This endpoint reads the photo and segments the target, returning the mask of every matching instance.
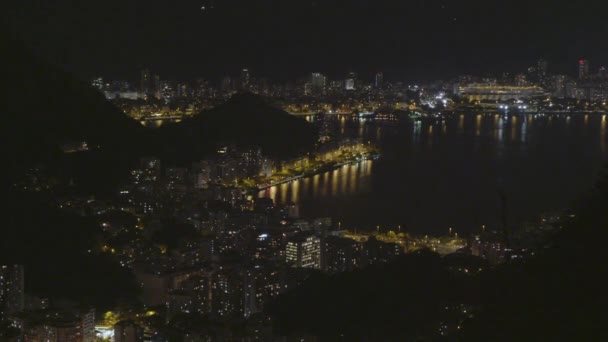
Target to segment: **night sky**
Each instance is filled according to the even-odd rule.
[[[593,70],[608,63],[608,26],[606,1],[542,1],[404,0],[213,0],[145,1],[19,0],[4,5],[3,15],[10,28],[43,57],[84,78],[100,75],[110,78],[136,79],[140,68],[147,67],[165,79],[217,78],[226,74],[236,75],[241,68],[248,67],[253,75],[278,80],[292,79],[316,70],[337,78],[353,69],[365,77],[376,71],[384,71],[388,79],[421,80],[452,77],[464,73],[486,74],[507,71],[521,71],[541,57],[550,61],[551,72],[576,74],[576,60],[583,57],[591,60]]]

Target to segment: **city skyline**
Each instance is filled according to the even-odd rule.
[[[336,77],[330,77],[327,73],[311,72],[307,75],[288,80],[280,81],[269,79],[261,75],[256,75],[248,68],[241,69],[238,73],[234,72],[223,76],[219,79],[211,79],[200,77],[193,79],[161,79],[161,75],[151,72],[149,68],[141,69],[137,80],[115,79],[108,79],[100,75],[89,80],[92,86],[100,90],[127,91],[134,97],[137,91],[140,95],[147,94],[153,94],[157,99],[161,97],[162,88],[178,88],[173,90],[182,95],[193,87],[221,92],[242,91],[251,91],[268,95],[269,87],[283,86],[292,87],[303,87],[304,95],[324,95],[326,90],[331,89],[357,90],[367,89],[386,90],[394,86],[418,87],[428,85],[432,88],[436,87],[435,83],[459,84],[478,83],[520,86],[538,85],[553,93],[557,84],[564,86],[567,81],[575,85],[584,86],[592,81],[604,84],[608,76],[606,66],[592,67],[592,63],[587,59],[578,59],[573,73],[559,73],[550,69],[550,64],[547,60],[540,58],[526,69],[511,73],[498,71],[489,75],[469,74],[460,75],[446,79],[433,80],[429,82],[405,82],[401,80],[392,79],[386,80],[384,71],[378,71],[371,75],[361,75],[357,72],[351,71]],[[556,97],[580,97],[555,94]]]
[[[608,3],[453,0],[245,0],[121,1],[26,0],[11,2],[2,13],[3,90],[1,135],[4,155],[0,239],[0,341],[5,342],[40,341],[70,342],[201,341],[585,341],[608,340],[601,318],[608,305],[596,280],[606,278],[608,227],[608,50],[604,49]]]

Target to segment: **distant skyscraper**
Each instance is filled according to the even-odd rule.
[[[381,89],[383,86],[383,72],[377,72],[375,76],[375,87],[379,89]]]
[[[229,77],[227,76],[222,79],[220,87],[222,92],[227,93],[232,91],[232,79]]]
[[[80,326],[82,333],[82,342],[92,342],[96,341],[95,326],[95,309],[89,309],[87,310],[82,310],[79,314],[80,322]]]
[[[548,62],[542,58],[538,60],[537,65],[537,70],[540,76],[541,75],[546,75],[548,72]]]
[[[262,175],[266,177],[270,177],[272,175],[273,171],[273,163],[272,159],[265,157],[263,157],[261,162],[260,171],[260,175]]]
[[[354,90],[355,88],[355,84],[354,79],[346,79],[345,82],[345,89],[348,90]]]
[[[249,70],[245,68],[246,69],[242,69],[241,74],[241,86],[242,90],[246,90],[249,89],[250,83],[250,75]]]
[[[548,62],[542,58],[538,60],[537,65],[537,75],[538,81],[541,86],[546,87],[549,85],[550,81],[548,75]]]
[[[332,273],[343,272],[350,271],[360,266],[362,249],[362,245],[359,243],[351,239],[335,236],[327,236],[322,243],[322,269],[327,272]]]
[[[578,77],[579,79],[583,79],[589,76],[589,61],[585,59],[581,59],[578,63]]]
[[[552,78],[552,86],[551,84],[552,95],[555,97],[566,97],[567,93],[566,94],[567,77],[564,75],[554,75]]]
[[[311,95],[313,91],[312,88],[312,84],[309,82],[308,82],[304,84],[303,89],[303,93],[306,97],[307,96]]]
[[[356,73],[352,72],[351,72],[347,75],[347,79],[345,81],[345,86],[346,90],[354,90],[356,85]]]
[[[514,76],[516,77],[514,79],[516,87],[517,86],[527,86],[528,84],[528,82],[525,74],[521,73]]]
[[[145,69],[141,71],[140,80],[140,91],[144,94],[146,94],[150,92],[151,86],[151,75],[149,69]]]
[[[194,178],[194,184],[195,188],[200,189],[207,189],[211,180],[212,171],[215,167],[212,162],[207,160],[204,160],[199,162],[193,163],[192,170],[191,168]]]
[[[317,93],[321,92],[325,89],[326,83],[326,78],[323,74],[319,73],[312,73],[311,80],[312,90]]]
[[[24,304],[24,270],[23,265],[0,265],[0,321],[23,310]]]
[[[157,99],[160,99],[161,97],[161,93],[162,87],[159,75],[154,75],[153,78],[152,92],[154,97]]]
[[[243,292],[244,280],[240,273],[240,268],[235,268],[227,267],[214,273],[211,279],[211,284],[210,288],[211,296],[211,306],[212,314],[221,317],[238,316],[242,316],[244,312],[243,303],[244,305],[244,294]]]

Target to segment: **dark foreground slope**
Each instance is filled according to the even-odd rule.
[[[107,310],[122,302],[136,300],[140,288],[131,272],[110,255],[97,253],[99,249],[99,240],[102,233],[98,220],[92,217],[83,217],[49,206],[49,199],[43,194],[34,194],[14,193],[10,201],[6,201],[2,207],[3,224],[0,230],[0,265],[13,264],[24,265],[26,293],[50,299],[69,299],[85,305],[90,305],[99,310]]]
[[[19,174],[26,168],[36,164],[55,165],[65,158],[60,148],[64,144],[77,141],[85,141],[94,151],[82,162],[77,162],[62,171],[73,171],[87,174],[91,177],[106,174],[106,178],[112,175],[111,170],[141,148],[145,129],[139,124],[125,115],[105,99],[99,92],[65,72],[51,65],[34,55],[20,42],[5,32],[0,32],[0,43],[2,55],[0,86],[3,90],[0,105],[2,120],[0,131],[3,153],[7,161],[6,167],[10,175]],[[71,170],[86,165],[86,170]]]
[[[322,341],[346,340],[361,341],[408,341],[413,340],[481,341],[608,341],[608,331],[604,328],[607,319],[608,251],[608,172],[605,172],[590,195],[581,202],[574,218],[567,221],[565,227],[550,242],[535,251],[535,256],[523,261],[510,261],[472,276],[458,276],[447,270],[454,269],[450,259],[426,254],[409,254],[387,264],[325,278],[312,278],[301,287],[281,295],[267,310],[276,320],[278,329],[285,334],[307,334],[320,336]],[[444,309],[460,305],[472,314],[451,322]],[[459,328],[444,336],[437,332],[443,324],[458,324]]]
[[[579,203],[574,219],[552,240],[552,245],[541,251],[539,256],[523,263],[507,264],[481,278],[481,291],[482,313],[464,325],[462,340],[489,341],[577,341],[608,341],[608,331],[604,328],[608,317],[606,310],[608,303],[608,296],[605,289],[608,284],[608,250],[605,245],[608,240],[608,168],[606,168],[593,190]]]
[[[0,32],[0,44],[3,52],[0,65],[2,76],[0,80],[3,89],[0,110],[3,120],[0,130],[3,152],[8,162],[6,166],[10,176],[6,179],[9,183],[25,169],[41,164],[87,189],[110,189],[141,156],[158,156],[167,164],[174,162],[190,162],[208,156],[220,144],[234,144],[241,147],[256,146],[262,147],[265,154],[283,159],[311,149],[314,143],[313,129],[307,122],[268,104],[258,96],[251,94],[238,94],[223,104],[180,123],[157,130],[149,130],[128,117],[108,101],[95,89],[32,54],[23,44],[5,32]],[[89,152],[66,155],[60,151],[63,144],[85,140],[90,148]]]
[[[295,117],[278,108],[272,106],[259,96],[248,93],[234,95],[231,99],[215,108],[205,111],[194,117],[177,124],[160,129],[160,140],[168,142],[164,145],[166,155],[188,160],[193,156],[199,156],[207,154],[219,144],[234,144],[240,147],[258,146],[262,148],[265,154],[276,157],[285,158],[304,152],[313,147],[314,141],[314,135],[312,127],[302,118]]]
[[[0,264],[22,264],[25,268],[26,292],[48,298],[66,298],[94,306],[99,309],[109,307],[121,300],[135,297],[139,288],[134,279],[124,268],[106,256],[88,252],[97,249],[98,225],[92,220],[61,211],[53,205],[56,188],[37,192],[16,185],[27,179],[37,182],[44,178],[46,184],[71,184],[68,191],[80,191],[98,193],[100,189],[110,191],[118,178],[127,174],[127,167],[142,149],[145,136],[144,128],[109,103],[94,89],[33,55],[23,44],[0,30],[1,91],[0,112],[2,119],[0,134],[3,157],[3,173],[0,192],[2,224],[0,228]],[[75,141],[86,141],[92,149],[86,152],[64,154],[62,145]]]

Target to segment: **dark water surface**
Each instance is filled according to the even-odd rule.
[[[441,234],[452,227],[459,232],[465,233],[477,231],[481,225],[496,226],[500,223],[499,189],[504,188],[507,200],[509,225],[517,225],[527,220],[535,220],[540,213],[562,209],[590,189],[606,159],[606,116],[598,115],[543,116],[527,115],[512,116],[467,114],[454,116],[442,121],[416,123],[374,122],[342,117],[328,119],[336,134],[361,137],[376,143],[383,149],[381,159],[346,166],[334,171],[271,188],[259,195],[272,197],[279,204],[292,201],[300,205],[300,215],[306,217],[331,216],[346,228],[372,229],[379,225],[384,229],[395,228],[399,223],[413,233]]]

